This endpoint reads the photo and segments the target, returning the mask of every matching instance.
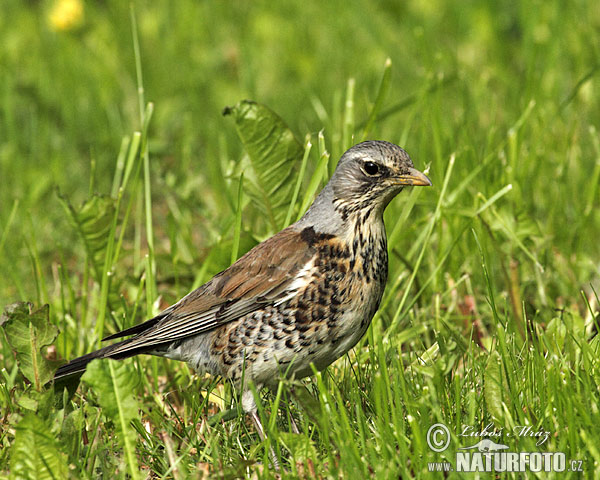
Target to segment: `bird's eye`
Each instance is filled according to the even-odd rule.
[[[374,176],[380,173],[380,169],[378,165],[376,163],[368,161],[369,162],[365,162],[363,167],[364,171],[367,175]]]

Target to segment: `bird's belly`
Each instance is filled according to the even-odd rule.
[[[341,304],[336,311],[323,312],[322,317],[312,317],[308,330],[303,324],[296,325],[295,329],[288,333],[282,341],[270,344],[275,348],[270,348],[268,354],[261,355],[267,361],[261,362],[255,362],[252,367],[253,376],[263,383],[276,382],[282,374],[301,378],[313,374],[312,363],[318,370],[322,370],[346,353],[359,342],[368,328],[371,320],[379,305],[384,286],[373,282],[369,285],[363,286],[362,291]]]
[[[363,321],[363,316],[353,312],[349,312],[341,317],[339,328],[332,329],[320,348],[315,350],[308,350],[305,355],[297,355],[296,362],[293,362],[289,374],[293,374],[297,378],[302,378],[313,373],[311,365],[313,363],[317,371],[321,371],[345,354],[358,343],[366,331],[370,323],[370,319]]]
[[[366,331],[379,305],[385,285],[385,269],[383,275],[370,274],[368,281],[355,271],[351,274],[341,275],[334,279],[322,274],[304,290],[283,304],[269,305],[207,333],[185,340],[180,347],[168,356],[186,361],[194,368],[215,375],[221,375],[239,386],[242,381],[252,380],[258,385],[274,385],[284,375],[300,378],[313,374],[311,363],[320,371],[342,356],[358,343]]]

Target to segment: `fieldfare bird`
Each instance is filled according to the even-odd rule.
[[[431,182],[426,175],[415,169],[409,156],[402,148],[384,141],[368,141],[355,145],[343,154],[330,180],[301,219],[255,247],[228,268],[150,320],[109,336],[103,340],[134,336],[73,360],[57,369],[56,379],[84,371],[90,361],[97,358],[121,359],[140,354],[151,354],[184,361],[198,371],[221,376],[232,381],[242,392],[242,406],[255,422],[260,436],[264,435],[249,382],[253,382],[257,389],[276,386],[281,371],[300,379],[312,373],[311,363],[321,371],[353,347],[365,333],[380,303],[387,279],[388,255],[383,213],[389,202],[406,186],[430,186]]]

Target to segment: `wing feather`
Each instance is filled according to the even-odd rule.
[[[307,282],[312,272],[315,249],[312,243],[306,242],[297,230],[288,228],[258,245],[231,266],[163,312],[153,319],[146,322],[149,328],[139,331],[140,325],[108,337],[115,338],[127,332],[137,333],[134,337],[116,347],[113,353],[118,354],[131,350],[148,349],[159,345],[208,332],[265,306],[283,303]]]

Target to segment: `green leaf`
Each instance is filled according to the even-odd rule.
[[[102,274],[104,269],[105,257],[112,225],[116,210],[115,200],[108,196],[104,196],[94,195],[83,203],[79,209],[74,208],[65,196],[58,194],[60,201],[68,215],[69,220],[82,238],[88,257],[91,261],[94,279],[101,284]]]
[[[57,441],[51,433],[51,428],[38,415],[28,412],[16,427],[15,440],[11,448],[10,479],[61,479],[68,478],[68,467],[64,455],[59,451]]]
[[[114,252],[115,231],[117,222],[116,218],[119,201],[105,195],[101,196],[95,195],[83,203],[79,209],[74,208],[65,196],[58,194],[59,199],[65,210],[70,222],[79,234],[84,244],[88,258],[90,262],[92,275],[96,282],[101,285],[101,299],[96,326],[96,336],[102,339],[104,326],[105,310],[108,304],[110,310],[115,310],[119,304],[119,281],[112,273],[112,264]]]
[[[49,308],[47,304],[34,312],[32,303],[18,302],[7,307],[0,319],[0,325],[4,328],[8,341],[15,352],[19,368],[23,375],[40,391],[42,386],[52,379],[54,370],[53,362],[48,361],[42,354],[42,348],[52,344],[58,335],[58,328],[49,322]]]
[[[95,421],[92,419],[99,419],[101,411],[99,407],[93,406],[86,402],[81,404],[80,408],[77,408],[71,411],[63,410],[62,422],[60,426],[60,431],[58,435],[58,439],[64,451],[78,458],[91,453],[85,444],[86,440],[83,436],[87,429],[93,428]],[[88,419],[92,426],[87,427]]]
[[[244,188],[249,197],[266,216],[274,230],[279,230],[283,225],[289,205],[292,199],[297,172],[303,156],[303,148],[301,144],[281,118],[267,107],[251,101],[245,100],[232,107],[227,107],[224,111],[224,115],[232,115],[236,123],[237,131],[248,155],[242,162],[244,177]]]
[[[307,460],[311,460],[317,458],[317,454],[316,449],[311,439],[307,436],[281,431],[278,435],[286,447],[292,454],[293,459],[297,462],[303,462]]]
[[[485,401],[488,412],[492,415],[494,419],[501,420],[504,416],[503,405],[503,399],[504,393],[508,387],[506,378],[502,372],[501,356],[497,351],[493,351],[490,355],[484,374],[484,393]]]
[[[36,411],[38,408],[38,404],[39,406],[37,399],[36,399],[31,396],[26,395],[22,395],[17,398],[17,404],[24,409],[32,411]]]
[[[118,435],[118,440],[124,450],[129,472],[133,478],[139,478],[139,473],[137,461],[135,454],[135,446],[137,435],[131,424],[132,419],[138,418],[138,405],[135,395],[138,382],[138,377],[127,364],[119,361],[98,359],[91,362],[87,367],[86,371],[82,377],[82,381],[88,384],[98,396],[98,401],[105,416],[113,421]]]

